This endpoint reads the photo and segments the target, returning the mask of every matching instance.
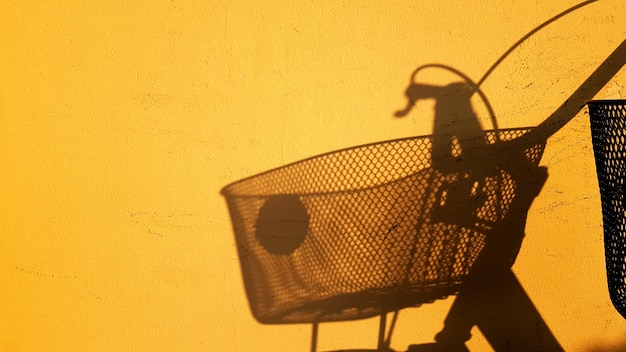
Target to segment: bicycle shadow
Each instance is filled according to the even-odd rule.
[[[222,190],[230,210],[245,287],[252,313],[259,322],[269,324],[314,323],[314,334],[318,323],[366,318],[416,306],[456,294],[456,299],[434,344],[410,346],[410,351],[462,350],[472,327],[477,326],[496,351],[563,350],[511,270],[522,243],[528,210],[547,179],[547,169],[538,165],[548,138],[571,120],[626,62],[626,44],[625,40],[552,115],[535,128],[483,131],[477,123],[469,98],[475,91],[468,81],[441,87],[411,84],[407,90],[408,108],[423,97],[436,99],[434,135],[371,144],[320,155],[232,183]],[[389,350],[393,321],[388,337],[379,334],[379,351]],[[315,333],[311,348],[315,350]]]
[[[547,139],[570,121],[599,90],[626,62],[626,41],[621,44],[559,108],[542,123],[518,138],[502,143],[486,143],[487,139],[469,102],[469,98],[477,91],[466,82],[456,83],[445,86],[433,86],[412,82],[406,90],[407,107],[395,115],[400,117],[406,115],[420,99],[435,99],[435,114],[433,142],[433,165],[444,172],[460,174],[474,183],[474,190],[468,192],[467,187],[453,187],[457,201],[452,204],[445,204],[445,212],[449,222],[457,222],[478,211],[484,201],[471,200],[479,197],[481,182],[498,170],[506,172],[515,189],[505,189],[499,196],[512,198],[506,215],[487,231],[484,247],[468,275],[461,285],[456,298],[446,318],[443,330],[436,335],[436,343],[410,346],[409,351],[468,351],[464,344],[470,337],[470,331],[474,326],[478,327],[495,351],[562,351],[562,348],[537,309],[511,270],[523,241],[527,215],[533,201],[540,192],[548,176],[547,168],[538,166],[539,155],[530,155],[533,145],[536,153],[541,154]]]
[[[511,270],[522,244],[527,216],[532,203],[539,194],[548,176],[547,168],[538,166],[546,140],[528,137],[531,130],[512,140],[490,142],[486,132],[482,130],[469,100],[476,92],[477,87],[465,82],[458,82],[443,86],[426,85],[412,82],[405,92],[409,102],[406,108],[395,115],[399,117],[405,116],[420,99],[434,99],[433,167],[444,173],[457,175],[455,179],[461,180],[447,186],[440,199],[438,207],[433,213],[436,220],[466,228],[490,218],[492,222],[484,227],[484,245],[471,270],[460,286],[455,300],[446,319],[444,328],[436,337],[436,343],[410,346],[409,351],[466,351],[465,342],[471,338],[470,331],[476,325],[496,351],[532,351],[556,351],[563,350]],[[504,132],[495,131],[497,137]]]
[[[482,130],[470,101],[484,79],[475,84],[461,74],[462,81],[443,86],[411,83],[406,90],[407,107],[396,115],[403,116],[421,99],[435,99],[433,135],[374,143],[319,155],[235,182],[221,189],[230,211],[244,285],[251,310],[257,321],[266,324],[313,323],[312,351],[316,349],[317,324],[329,321],[342,321],[381,316],[378,351],[388,351],[395,318],[386,337],[383,319],[387,313],[457,295],[435,344],[411,345],[408,351],[464,351],[471,329],[477,326],[495,351],[562,351],[562,347],[511,270],[523,242],[529,209],[547,180],[549,170],[538,165],[548,139],[572,119],[580,110],[626,63],[626,44],[625,40],[580,86],[566,101],[538,126],[529,128]]]

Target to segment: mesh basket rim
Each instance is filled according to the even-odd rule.
[[[220,194],[228,198],[232,195],[231,189],[240,184],[260,176],[266,175],[274,172],[283,169],[305,162],[310,161],[315,159],[350,150],[372,146],[380,144],[385,144],[416,139],[431,138],[435,135],[431,134],[427,135],[412,136],[386,140],[368,143],[347,147],[326,152],[302,159],[292,162],[258,173],[246,177],[230,183],[220,189]],[[535,128],[536,126],[529,126],[525,127],[519,127],[492,129],[484,130],[483,133],[495,133],[524,130],[529,131]]]
[[[626,99],[600,99],[596,100],[589,100],[584,103],[587,105],[626,105]]]

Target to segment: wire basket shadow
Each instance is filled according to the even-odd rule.
[[[465,160],[457,160],[449,169],[432,166],[446,164],[432,159],[433,136],[423,136],[387,141],[345,149],[313,157],[235,182],[221,189],[228,205],[235,235],[246,293],[254,317],[261,323],[311,323],[360,319],[431,302],[455,294],[489,239],[490,232],[505,218],[516,193],[517,183],[506,164],[510,159],[502,149],[488,148],[516,140],[528,132],[530,127],[485,132],[488,149],[464,153]],[[538,144],[521,148],[525,164],[537,166],[545,144]]]

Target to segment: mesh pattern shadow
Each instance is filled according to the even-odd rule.
[[[488,240],[491,231],[506,217],[516,193],[517,183],[512,170],[516,167],[536,167],[543,152],[544,144],[513,147],[512,143],[528,132],[529,127],[485,132],[486,149],[466,151],[447,168],[436,167],[432,164],[445,165],[445,161],[431,159],[432,135],[376,143],[319,155],[238,181],[223,188],[222,193],[227,201],[233,225],[247,297],[254,317],[261,323],[311,323],[360,319],[426,303],[455,294]],[[508,155],[514,149],[519,157]]]

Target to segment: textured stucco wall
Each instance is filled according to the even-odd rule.
[[[391,117],[405,102],[403,93],[413,69],[425,63],[447,63],[477,80],[516,41],[549,18],[574,5],[577,1],[378,1],[165,1],[0,1],[0,339],[1,351],[305,351],[309,343],[310,326],[263,326],[249,312],[241,280],[229,215],[218,190],[229,182],[290,162],[339,148],[405,136],[428,134],[432,131],[432,108],[427,101],[402,120]],[[612,309],[605,286],[600,208],[585,108],[549,140],[541,165],[548,167],[549,179],[530,210],[525,240],[513,270],[557,339],[567,351],[617,351],[626,348],[626,322]],[[626,37],[626,4],[621,0],[600,0],[560,19],[528,39],[505,59],[482,85],[503,127],[535,126],[543,121]],[[401,312],[391,347],[401,351],[412,343],[432,341],[453,299]],[[377,321],[363,321],[320,326],[320,349],[375,346]],[[626,69],[622,69],[595,97],[620,98],[626,94]],[[490,349],[476,329],[468,345],[475,352]],[[448,79],[435,73],[423,78],[435,82]]]

